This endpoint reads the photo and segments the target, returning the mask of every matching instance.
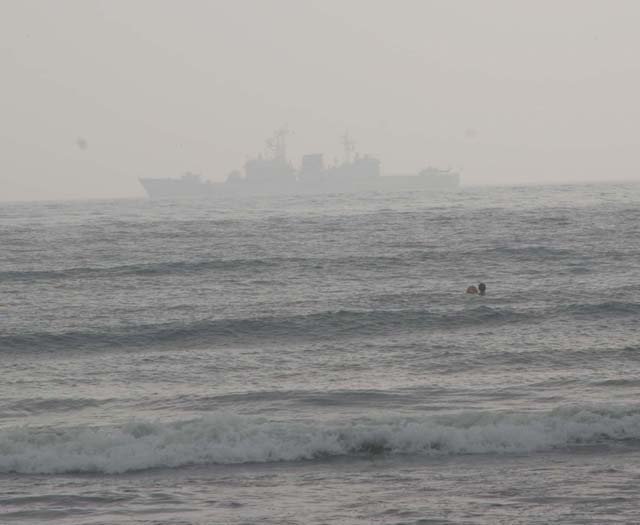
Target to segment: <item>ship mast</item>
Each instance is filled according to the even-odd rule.
[[[351,156],[355,149],[355,142],[349,135],[347,131],[342,138],[342,143],[344,147],[344,163],[348,165],[351,161]]]
[[[270,152],[273,159],[277,160],[281,160],[286,163],[286,137],[290,132],[285,125],[283,127],[274,132],[274,134],[271,138],[266,141],[267,150]]]

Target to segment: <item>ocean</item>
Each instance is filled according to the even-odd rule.
[[[640,521],[640,184],[596,184],[516,187],[466,187],[457,192],[235,197],[231,200],[136,200],[0,203],[0,523],[7,524],[497,524],[626,524]],[[468,296],[465,289],[482,281],[488,285],[486,296]]]

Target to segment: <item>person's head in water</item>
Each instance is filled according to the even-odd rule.
[[[476,294],[478,293],[478,289],[473,285],[472,285],[468,287],[466,291],[467,294]]]
[[[480,295],[485,295],[486,291],[486,287],[485,283],[480,283],[478,287],[478,288]]]

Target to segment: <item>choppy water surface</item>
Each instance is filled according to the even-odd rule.
[[[231,200],[67,202],[0,204],[0,523],[347,523],[598,523],[640,522],[640,185],[594,185],[545,187],[469,188],[456,193],[415,193],[245,198]],[[463,290],[481,280],[488,284],[487,297],[467,297]]]

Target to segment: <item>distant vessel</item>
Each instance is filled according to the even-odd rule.
[[[347,133],[342,137],[344,156],[342,163],[325,166],[323,155],[318,153],[304,155],[298,170],[286,158],[286,136],[289,131],[282,127],[266,143],[267,149],[266,153],[250,159],[244,164],[244,173],[238,170],[231,172],[225,182],[213,182],[203,179],[200,175],[188,172],[178,178],[139,178],[140,182],[151,198],[163,198],[252,193],[337,193],[341,192],[437,189],[454,189],[460,186],[460,175],[454,171],[428,167],[416,174],[385,176],[381,175],[380,162],[377,158],[367,155],[361,155],[355,151],[355,143]]]

